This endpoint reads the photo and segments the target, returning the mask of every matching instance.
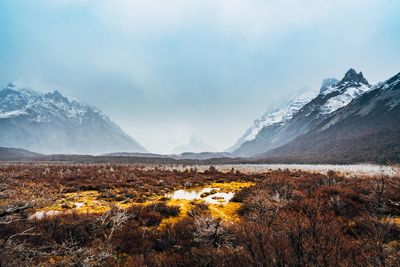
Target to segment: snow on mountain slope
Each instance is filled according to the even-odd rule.
[[[344,163],[365,162],[388,163],[400,161],[400,83],[400,73],[391,78],[374,86],[368,86],[365,79],[359,87],[365,86],[371,89],[354,99],[346,106],[320,118],[309,131],[302,135],[297,136],[296,138],[282,146],[267,151],[259,158],[273,158],[280,161],[310,163]]]
[[[371,86],[367,84],[360,84],[360,86],[355,86],[345,87],[345,88],[339,95],[332,97],[327,100],[325,104],[320,107],[321,114],[329,114],[347,105],[355,98],[370,90]],[[332,86],[330,90],[325,91],[324,94],[326,95],[334,91],[336,86]]]
[[[260,131],[265,127],[276,124],[283,125],[288,121],[307,103],[315,96],[315,92],[307,92],[305,93],[299,94],[291,99],[280,109],[275,110],[271,112],[267,112],[261,117],[253,122],[253,124],[249,127],[241,138],[231,147],[226,151],[233,151],[241,146],[245,142],[250,141],[255,139]]]
[[[22,148],[41,153],[79,153],[96,154],[125,151],[136,152],[144,152],[145,150],[141,145],[123,131],[97,108],[66,97],[57,91],[47,93],[43,93],[24,87],[20,87],[10,83],[7,87],[0,91],[0,125],[1,129],[0,136],[0,146]]]
[[[357,73],[354,69],[350,68],[346,73],[344,77],[340,82],[332,83],[326,86],[326,81],[331,79],[324,80],[320,90],[320,94],[315,98],[307,105],[305,109],[308,113],[305,115],[308,116],[311,114],[317,115],[318,118],[325,115],[329,114],[347,105],[354,99],[368,91],[371,90],[372,87],[364,77],[362,72]]]
[[[11,82],[2,92],[0,96],[0,118],[13,117],[27,115],[32,122],[50,122],[57,118],[60,122],[65,121],[72,122],[77,125],[82,125],[85,121],[85,117],[89,112],[93,112],[105,120],[109,120],[105,115],[100,112],[97,108],[82,104],[75,100],[71,100],[63,96],[57,91],[50,93],[43,94],[30,89],[17,87]]]
[[[234,151],[235,154],[241,156],[251,156],[267,152],[267,151],[286,144],[295,138],[306,133],[330,114],[346,106],[356,98],[371,90],[372,87],[364,77],[362,72],[358,73],[353,69],[349,69],[346,73],[341,81],[330,78],[323,81],[319,94],[305,103],[302,103],[301,108],[294,112],[283,110],[289,115],[287,120],[284,120],[283,123],[277,123],[264,126],[259,130],[255,138],[242,142],[239,148]]]

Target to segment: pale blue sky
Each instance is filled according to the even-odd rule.
[[[0,85],[5,86],[9,81],[16,80],[43,89],[59,89],[100,108],[125,130],[150,150],[156,152],[168,152],[172,145],[194,134],[212,146],[222,150],[234,143],[251,123],[271,106],[281,102],[302,88],[317,89],[322,79],[328,77],[340,78],[349,67],[361,70],[372,83],[388,78],[400,71],[400,0],[299,0],[295,1],[241,0],[62,0],[0,0]]]

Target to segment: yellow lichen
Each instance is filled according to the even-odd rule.
[[[397,225],[398,226],[400,226],[400,217],[385,217],[387,218],[383,218],[382,221],[382,222],[387,223],[393,223]]]
[[[394,219],[393,217],[393,221],[396,225],[400,226],[400,217],[395,217]]]
[[[227,191],[232,192],[236,192],[241,190],[244,188],[250,187],[255,185],[255,183],[251,182],[214,182],[210,184],[211,187],[220,189],[220,192],[225,192]]]
[[[234,222],[235,221],[239,221],[239,217],[237,213],[242,204],[233,202],[229,202],[229,203],[223,205],[219,205],[213,204],[208,205],[210,212],[211,216],[214,218],[219,218],[223,220],[224,221]]]
[[[115,201],[111,201],[100,198],[100,193],[97,191],[80,191],[78,192],[68,193],[64,194],[62,198],[53,205],[47,207],[41,210],[44,211],[64,211],[67,213],[74,212],[82,214],[89,213],[97,214],[103,213],[109,210],[113,206],[117,206],[121,208],[128,208],[133,205],[133,201],[120,201],[122,202]]]

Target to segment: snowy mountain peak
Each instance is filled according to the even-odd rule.
[[[363,74],[361,71],[358,73],[352,68],[350,68],[346,73],[342,80],[340,81],[338,85],[342,85],[347,83],[356,84],[360,84],[369,85],[368,81],[364,78]]]
[[[20,86],[10,83],[7,87],[0,91],[0,134],[0,146],[24,148],[34,151],[45,153],[103,153],[123,151],[146,151],[143,147],[123,131],[98,109],[73,99],[69,99],[56,90],[49,93],[43,93],[24,86]]]
[[[77,125],[85,123],[89,118],[89,114],[98,113],[96,114],[104,118],[105,116],[96,109],[75,101],[71,101],[56,90],[55,92],[45,94],[23,87],[17,87],[11,82],[4,90],[0,91],[0,114],[13,114],[14,117],[21,116],[28,116],[31,121],[36,122],[44,122],[57,121],[60,123],[68,121],[70,123],[72,122]]]
[[[309,102],[301,107],[295,114],[290,116],[291,119],[280,124],[273,124],[258,130],[255,139],[246,142],[242,140],[241,146],[233,151],[234,155],[244,157],[258,155],[270,151],[274,151],[285,145],[289,152],[293,147],[291,142],[308,133],[313,131],[322,125],[321,122],[328,120],[321,129],[324,131],[331,127],[341,119],[348,110],[349,105],[355,107],[355,119],[352,123],[357,122],[361,114],[369,113],[374,107],[374,105],[369,105],[360,112],[359,105],[363,105],[368,102],[380,93],[391,100],[385,102],[388,110],[398,110],[399,103],[397,95],[400,90],[400,74],[383,83],[373,86],[369,85],[361,72],[357,73],[353,68],[346,72],[346,73],[341,81],[337,83],[334,79],[328,79],[324,80],[319,94]],[[253,127],[248,130],[243,138],[247,137],[250,138],[259,121],[265,122],[268,120],[259,120],[255,122]],[[314,135],[310,135],[306,139],[302,139],[302,141],[312,142]],[[303,146],[298,151],[298,155],[301,155],[302,151],[307,149]],[[328,144],[336,147],[335,140]],[[264,115],[268,117],[276,114],[272,113]],[[312,150],[313,156],[318,155]],[[368,93],[375,90],[375,93]],[[379,111],[384,110],[380,107]],[[331,120],[328,118],[336,118]]]
[[[372,88],[361,72],[357,73],[353,68],[347,71],[343,79],[339,82],[328,87],[320,93],[322,95],[325,102],[319,109],[321,114],[330,114],[338,109],[347,105],[354,99],[359,96],[368,91]]]

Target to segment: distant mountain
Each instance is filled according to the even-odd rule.
[[[332,113],[341,108],[347,105],[354,99],[370,90],[371,86],[360,71],[358,74],[354,69],[350,69],[346,73],[341,81],[332,78],[324,80],[321,86],[320,92],[317,96],[307,103],[303,103],[300,108],[289,113],[289,118],[282,123],[276,123],[268,125],[262,128],[257,135],[255,139],[245,142],[237,149],[232,153],[237,156],[253,156],[265,153],[270,150],[284,145],[296,138],[308,132]]]
[[[174,154],[179,154],[187,152],[192,152],[196,153],[203,152],[213,151],[216,149],[206,143],[198,137],[193,135],[194,136],[191,136],[189,140],[186,141],[182,144],[180,144],[174,147],[171,151]]]
[[[63,154],[67,153],[82,154],[97,154],[121,151],[138,152],[145,152],[144,148],[136,141],[124,132],[97,108],[67,98],[57,91],[44,94],[27,88],[15,86],[11,82],[7,87],[0,91],[0,146],[22,148],[37,152],[50,154],[51,153]]]
[[[0,147],[0,161],[9,161],[22,160],[26,160],[31,159],[35,157],[41,156],[41,154],[31,152],[26,150],[13,148],[8,148]]]
[[[269,151],[258,157],[261,159],[274,159],[279,161],[296,162],[323,162],[340,163],[363,162],[377,162],[381,163],[394,162],[400,162],[400,73],[384,82],[378,84],[347,105],[324,117],[305,134],[278,148]],[[362,84],[366,84],[366,80],[358,79],[358,83]],[[353,76],[348,78],[353,80],[357,77]],[[351,83],[350,79],[344,83]]]
[[[184,160],[188,159],[195,160],[206,160],[220,158],[232,158],[232,154],[231,153],[221,152],[201,152],[197,153],[191,152],[187,152],[179,154],[163,154],[141,153],[131,153],[122,152],[118,153],[111,153],[102,155],[102,156],[107,157],[124,157],[135,158],[133,157],[142,158],[158,158],[158,159],[162,158],[180,160]]]
[[[154,153],[149,153],[131,152],[115,152],[113,153],[109,153],[101,155],[99,156],[110,157],[134,157],[151,158],[171,158],[171,155],[158,154]]]
[[[282,126],[287,122],[307,103],[315,96],[313,92],[306,92],[298,95],[289,100],[286,105],[279,109],[276,109],[271,112],[267,112],[261,117],[253,122],[253,124],[247,129],[243,135],[233,146],[226,150],[228,152],[232,152],[236,150],[241,147],[243,143],[252,141],[257,138],[257,136],[263,129],[268,127],[272,128]]]
[[[179,160],[184,159],[201,160],[205,160],[221,158],[233,158],[233,156],[231,153],[223,152],[203,152],[197,153],[188,152],[178,155],[173,155],[172,158]]]

